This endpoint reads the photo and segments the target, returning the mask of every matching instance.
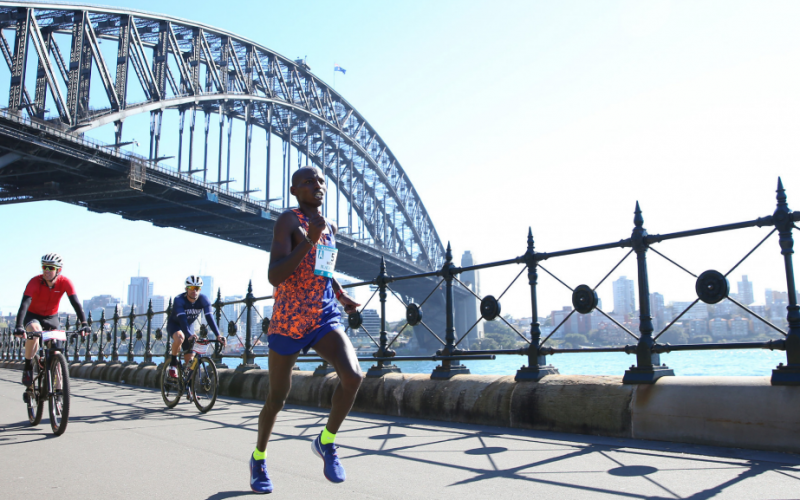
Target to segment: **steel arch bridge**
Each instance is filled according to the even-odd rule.
[[[235,194],[249,203],[261,204],[266,212],[288,208],[293,150],[298,165],[312,163],[324,170],[330,191],[326,206],[335,207],[337,221],[344,211],[343,234],[421,269],[432,270],[442,266],[445,251],[424,204],[396,157],[372,126],[343,97],[313,74],[303,60],[293,61],[265,47],[226,31],[177,18],[125,9],[69,4],[0,1],[0,50],[10,73],[8,111],[74,135],[114,126],[115,148],[125,145],[123,127],[127,118],[150,114],[149,160],[158,166],[171,144],[162,143],[162,123],[166,112],[178,114],[177,175],[188,180],[200,179],[218,195]],[[231,165],[232,123],[244,125],[243,178],[238,192],[232,191]],[[261,188],[252,175],[253,136],[255,128],[265,131],[266,175]],[[219,121],[218,158],[209,158],[208,147],[212,118]],[[204,134],[204,152],[201,161],[195,158],[195,135]],[[0,171],[17,156],[0,158]],[[264,189],[265,197],[260,201],[250,195]],[[200,115],[203,131],[194,131]],[[280,198],[270,198],[280,188]],[[116,52],[107,52],[116,43]],[[272,159],[281,156],[280,164]]]

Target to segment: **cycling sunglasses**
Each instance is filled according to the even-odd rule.
[[[48,271],[55,271],[59,269],[59,267],[55,266],[47,265],[43,265],[42,268],[43,270]]]
[[[189,286],[185,288],[188,290],[197,291],[198,291],[202,290],[200,286]]]

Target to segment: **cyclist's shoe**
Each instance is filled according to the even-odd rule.
[[[31,400],[31,396],[28,391],[25,391],[23,394],[23,400],[26,404],[30,402]]]
[[[33,375],[32,370],[23,370],[22,383],[24,386],[28,387],[32,385],[33,383]]]
[[[346,480],[346,476],[345,471],[338,457],[337,448],[334,443],[324,445],[320,442],[321,435],[315,438],[312,443],[312,451],[324,461],[324,466],[323,470],[325,478],[334,483],[340,483]]]
[[[171,365],[168,369],[168,377],[177,379],[178,377],[178,371],[177,367]]]
[[[250,483],[252,491],[256,493],[270,493],[274,490],[266,468],[266,460],[256,460],[251,453],[250,462]]]

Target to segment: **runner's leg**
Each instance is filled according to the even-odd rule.
[[[282,355],[271,349],[268,358],[269,392],[259,417],[258,426],[258,434],[256,447],[260,452],[265,450],[278,414],[283,408],[291,386],[292,369],[300,352],[290,355]]]
[[[352,408],[355,398],[362,381],[362,375],[355,351],[345,333],[339,328],[328,333],[318,342],[314,346],[315,351],[324,359],[334,367],[340,381],[333,394],[331,410],[326,427],[329,433],[336,434],[340,426]]]

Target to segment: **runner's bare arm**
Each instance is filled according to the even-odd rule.
[[[349,314],[356,312],[357,308],[361,306],[361,304],[354,301],[347,293],[338,282],[335,278],[331,278],[332,286],[334,291],[338,296],[338,300],[344,307],[346,313]],[[341,290],[342,293],[339,296],[338,292]]]
[[[312,247],[306,240],[297,217],[293,212],[283,212],[275,223],[273,238],[270,253],[270,260],[268,274],[268,279],[271,284],[276,287],[288,278],[295,271]]]

